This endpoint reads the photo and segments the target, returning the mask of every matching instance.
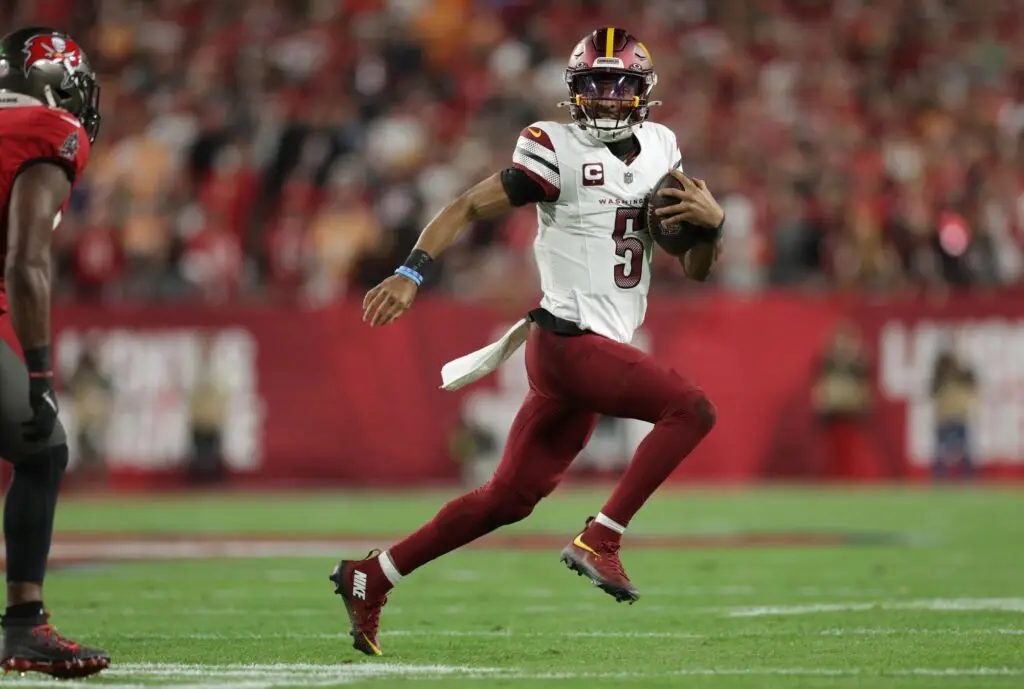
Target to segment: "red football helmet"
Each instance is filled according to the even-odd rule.
[[[565,78],[572,100],[559,104],[569,107],[573,121],[597,139],[603,141],[614,141],[629,137],[633,127],[642,125],[649,117],[649,108],[660,103],[648,100],[657,80],[651,55],[645,45],[623,29],[610,27],[597,30],[579,42],[574,49],[565,72]]]

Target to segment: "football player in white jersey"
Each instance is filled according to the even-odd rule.
[[[446,389],[456,389],[487,373],[525,341],[530,390],[512,426],[499,467],[488,484],[446,504],[433,519],[404,540],[365,559],[341,561],[330,576],[349,613],[355,649],[374,656],[382,653],[377,638],[380,613],[391,587],[418,567],[498,528],[525,518],[556,486],[569,465],[586,444],[600,414],[654,423],[606,505],[563,550],[561,560],[621,602],[633,602],[640,596],[623,569],[618,555],[620,538],[635,513],[714,426],[716,412],[701,389],[629,344],[645,316],[652,248],[643,213],[645,200],[668,169],[687,182],[684,190],[663,190],[678,201],[659,212],[665,224],[686,220],[705,229],[698,243],[679,260],[690,278],[705,280],[717,255],[725,214],[702,182],[683,177],[675,134],[663,126],[647,121],[657,78],[651,56],[644,44],[622,29],[604,28],[578,42],[565,73],[572,123],[536,122],[521,131],[510,167],[476,185],[442,210],[426,227],[405,265],[366,295],[364,319],[375,326],[388,325],[410,307],[428,268],[474,221],[492,218],[527,203],[537,203],[539,228],[534,247],[543,291],[543,302],[496,343],[445,366],[442,375]]]

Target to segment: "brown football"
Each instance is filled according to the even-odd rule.
[[[676,204],[678,200],[672,197],[664,196],[657,194],[662,189],[669,188],[684,189],[683,185],[670,173],[666,173],[658,182],[654,188],[646,204],[645,213],[648,229],[652,238],[664,251],[674,256],[681,256],[698,242],[702,228],[689,222],[682,222],[667,226],[663,224],[660,217],[654,213],[658,209]]]

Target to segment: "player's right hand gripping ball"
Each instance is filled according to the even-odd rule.
[[[670,188],[685,190],[682,182],[670,171],[663,176],[654,187],[645,207],[645,214],[647,226],[652,238],[664,251],[674,256],[682,256],[697,243],[704,229],[692,223],[682,221],[668,225],[662,222],[662,218],[656,215],[656,211],[665,207],[676,205],[679,201],[672,197],[659,194],[660,190]]]

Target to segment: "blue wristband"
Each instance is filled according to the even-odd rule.
[[[399,275],[411,280],[418,286],[422,285],[424,278],[420,273],[404,265],[396,269],[394,274]]]

